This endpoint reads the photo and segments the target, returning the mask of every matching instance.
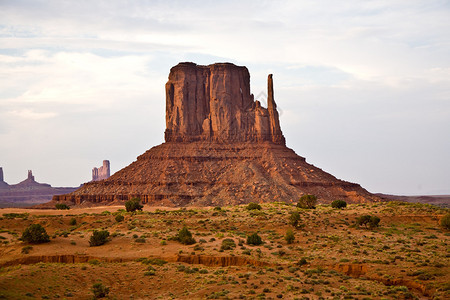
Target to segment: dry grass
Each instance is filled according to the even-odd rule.
[[[328,299],[371,299],[375,298],[398,299],[433,296],[438,299],[450,298],[449,232],[438,227],[439,218],[448,211],[427,205],[391,203],[352,205],[342,210],[320,205],[314,210],[305,210],[281,203],[263,204],[261,211],[248,211],[244,206],[224,207],[220,210],[212,208],[197,208],[175,209],[145,207],[143,212],[133,214],[119,211],[125,207],[109,207],[77,209],[66,211],[44,210],[0,210],[0,266],[0,299],[64,298],[85,299],[92,298],[91,286],[100,281],[110,289],[109,298],[124,299],[160,298],[165,299],[201,298],[284,299]],[[21,252],[25,244],[18,240],[23,230],[32,223],[41,223],[51,237],[51,243],[34,245],[27,255]],[[354,226],[356,218],[363,214],[377,215],[381,220],[380,227],[372,230]],[[111,241],[99,247],[89,247],[89,239],[94,229],[108,230],[112,236]],[[193,245],[183,245],[171,239],[183,226],[187,226],[198,243]],[[294,229],[287,221],[292,211],[299,211],[304,228]],[[260,246],[245,245],[246,236],[257,231],[264,243]],[[135,260],[148,257],[159,258],[169,262],[165,264],[142,263]],[[232,239],[237,246],[227,250],[221,249],[223,239]],[[284,237],[290,227],[295,234],[294,244],[287,244]],[[115,222],[115,214],[123,214],[126,218],[121,222]],[[301,266],[296,263],[305,257],[307,263]],[[77,225],[69,225],[74,217]],[[184,263],[177,262],[182,255]],[[50,263],[54,261],[62,261],[66,263]]]

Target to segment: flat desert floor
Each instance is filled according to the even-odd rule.
[[[0,299],[93,299],[92,287],[97,282],[110,289],[106,298],[113,299],[358,299],[450,299],[450,232],[440,227],[439,220],[450,210],[427,205],[396,202],[383,203],[351,205],[343,209],[335,209],[327,205],[318,205],[316,209],[299,209],[293,205],[281,203],[262,204],[262,210],[248,210],[245,205],[219,208],[184,208],[180,209],[144,206],[143,212],[124,212],[124,206],[109,206],[66,210],[0,209]],[[19,240],[25,228],[34,223],[41,224],[50,236],[50,242],[30,245]],[[110,234],[110,240],[102,246],[90,247],[88,242],[94,230],[107,230]],[[374,215],[381,219],[379,226],[372,229],[356,225],[355,220],[362,215]],[[185,245],[173,239],[183,227],[187,227],[197,242],[191,245]],[[247,237],[255,232],[262,238],[262,245],[247,245]],[[292,227],[289,218],[294,211],[300,213],[300,226]],[[288,230],[293,230],[295,240],[288,244],[285,237]],[[124,221],[116,221],[116,215],[124,215]]]

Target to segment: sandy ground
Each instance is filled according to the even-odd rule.
[[[301,298],[318,299],[348,298],[359,299],[406,299],[411,296],[426,300],[432,296],[443,299],[450,295],[450,270],[449,255],[450,233],[439,227],[439,220],[448,210],[413,204],[392,205],[385,203],[370,205],[352,205],[343,210],[337,210],[327,206],[319,206],[314,210],[299,210],[293,205],[274,203],[264,204],[261,211],[249,211],[243,206],[225,207],[221,210],[202,208],[144,207],[144,212],[135,214],[117,211],[125,206],[108,206],[62,210],[22,209],[16,208],[0,209],[0,289],[0,298],[13,299],[72,297],[76,299],[88,299],[92,297],[91,286],[100,281],[111,290],[111,299],[173,299],[238,298],[246,299],[259,298],[273,299],[281,297],[287,299]],[[28,245],[18,240],[24,229],[35,222],[41,224],[52,238],[48,244]],[[378,215],[381,220],[380,227],[371,230],[354,226],[354,221],[362,214]],[[111,240],[100,247],[89,247],[89,239],[95,229],[111,232]],[[172,239],[183,226],[187,226],[196,240],[195,245],[184,245]],[[295,229],[288,222],[289,215],[297,210],[300,214],[303,227]],[[246,245],[246,237],[257,231],[264,242],[261,246]],[[168,262],[163,265],[146,265],[135,261],[140,258],[159,258]],[[222,241],[232,239],[237,245],[230,250],[221,250]],[[288,229],[294,229],[295,242],[289,245],[284,238]],[[126,217],[121,223],[115,220],[117,213]],[[301,266],[296,263],[303,257],[308,262]],[[30,245],[29,253],[22,252]],[[147,274],[152,267],[155,274]],[[75,218],[76,225],[70,225]]]

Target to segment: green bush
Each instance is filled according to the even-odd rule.
[[[302,266],[307,264],[307,260],[305,258],[301,258],[297,263],[298,266]]]
[[[94,246],[99,246],[105,244],[108,240],[108,238],[110,234],[108,231],[104,230],[100,231],[96,230],[94,230],[93,234],[90,238],[89,243],[91,247]]]
[[[104,284],[100,283],[94,283],[92,287],[92,291],[94,295],[94,298],[102,298],[106,297],[109,293],[109,288],[102,285]]]
[[[21,240],[25,242],[36,244],[41,243],[49,242],[50,240],[48,235],[45,229],[39,224],[33,224],[26,228],[22,234]]]
[[[369,223],[369,227],[372,228],[378,227],[380,222],[380,218],[376,216],[371,216],[370,222]]]
[[[125,202],[125,207],[127,212],[133,212],[137,210],[143,211],[142,210],[143,206],[140,203],[141,200],[138,198],[132,198],[132,199]]]
[[[364,226],[367,228],[374,228],[379,226],[380,218],[376,216],[364,215],[357,218],[356,223],[359,226]]]
[[[248,204],[246,208],[248,210],[261,210],[262,208],[259,204],[252,202]]]
[[[192,233],[186,228],[188,227],[183,227],[179,232],[176,237],[176,241],[177,240],[181,243],[187,245],[195,244],[196,242],[194,238],[192,237]]]
[[[71,218],[69,222],[70,223],[68,224],[73,226],[77,224],[77,220],[75,218]]]
[[[301,219],[299,212],[292,212],[289,217],[289,224],[295,227],[295,228],[299,228],[303,226],[304,225],[300,223]]]
[[[236,247],[236,244],[234,240],[229,238],[227,238],[223,240],[221,245],[221,249],[224,250],[231,250]]]
[[[33,248],[32,246],[28,245],[24,247],[23,247],[21,251],[21,253],[25,254],[29,254],[29,253]]]
[[[260,245],[262,244],[262,240],[260,236],[256,233],[253,233],[253,234],[247,237],[247,244],[250,245]]]
[[[450,213],[447,213],[446,215],[441,218],[440,223],[441,226],[446,229],[450,229]]]
[[[334,208],[339,208],[337,209],[344,208],[347,206],[347,202],[343,200],[336,200],[332,202],[331,205]]]
[[[156,258],[140,258],[136,260],[144,264],[151,265],[156,265],[161,266],[167,263],[169,263],[168,262],[162,259]]]
[[[314,209],[317,203],[317,198],[315,195],[311,195],[307,194],[300,197],[298,204],[297,202],[297,207],[307,209]]]
[[[59,210],[69,210],[70,208],[67,204],[61,203],[57,203],[56,205],[55,203],[55,208]]]
[[[290,229],[288,229],[285,236],[285,239],[288,244],[292,244],[294,241],[295,240],[295,236],[292,230]]]
[[[122,215],[116,215],[115,220],[117,222],[122,222],[124,220],[124,216]]]

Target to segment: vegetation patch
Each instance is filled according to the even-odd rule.
[[[39,224],[33,224],[26,228],[22,234],[21,240],[28,243],[36,244],[49,242],[50,240],[49,236],[44,228]]]
[[[300,197],[298,204],[297,202],[297,207],[305,209],[315,209],[315,208],[317,204],[317,198],[315,195],[311,195],[307,194]]]
[[[63,203],[57,203],[56,205],[55,203],[55,208],[58,210],[69,210],[70,208],[67,204]]]
[[[140,203],[141,200],[138,198],[132,198],[132,199],[125,202],[125,207],[127,212],[129,212],[142,211],[143,207]]]
[[[92,236],[90,237],[89,244],[91,247],[95,246],[99,246],[105,244],[108,240],[110,234],[108,231],[104,230],[98,231],[99,230],[94,230]]]

